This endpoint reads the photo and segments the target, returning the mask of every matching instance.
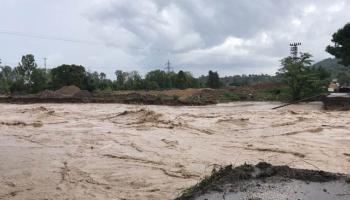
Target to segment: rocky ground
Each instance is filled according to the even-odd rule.
[[[210,173],[214,166],[231,164],[235,166],[245,163],[255,164],[261,161],[279,165],[287,165],[292,167],[343,173],[350,173],[350,113],[343,111],[323,111],[320,103],[296,105],[277,110],[270,110],[279,103],[240,102],[196,107],[178,107],[111,104],[44,104],[26,105],[0,104],[0,199],[42,199],[174,199],[185,189],[193,185]]]

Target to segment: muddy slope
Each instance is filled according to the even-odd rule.
[[[204,179],[196,185],[185,190],[181,196],[175,200],[200,200],[209,199],[213,200],[218,199],[257,199],[261,200],[276,199],[344,199],[348,199],[350,192],[350,176],[320,171],[300,169],[294,169],[287,166],[274,166],[264,162],[262,162],[254,166],[246,164],[235,168],[231,165],[213,171],[212,175]]]

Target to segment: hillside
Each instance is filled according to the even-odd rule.
[[[322,67],[329,71],[331,74],[331,78],[334,79],[334,78],[338,79],[338,82],[343,85],[350,85],[350,66],[348,67],[346,67],[342,65],[337,62],[337,59],[333,58],[327,58],[315,64],[314,65],[314,66],[319,67],[321,66]]]
[[[343,72],[344,73],[350,73],[350,67],[346,67],[338,63],[338,60],[335,58],[328,58],[314,64],[314,66],[318,67],[322,67],[331,72],[332,76],[332,78],[336,78],[337,77],[339,73]]]

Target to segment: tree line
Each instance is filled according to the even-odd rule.
[[[209,71],[206,82],[203,82],[196,78],[189,72],[183,71],[181,70],[177,72],[166,72],[162,70],[154,70],[149,72],[143,77],[136,71],[132,71],[128,72],[120,70],[115,70],[115,80],[108,79],[105,73],[96,71],[92,72],[86,71],[85,67],[78,65],[70,65],[64,64],[52,69],[47,70],[43,68],[39,68],[32,54],[23,55],[17,67],[13,68],[9,66],[2,66],[0,62],[0,93],[4,94],[15,93],[37,93],[46,89],[55,90],[68,85],[75,85],[82,89],[92,91],[134,90],[156,90],[171,89],[175,88],[180,89],[205,87],[214,88],[218,88],[222,86],[218,72]]]

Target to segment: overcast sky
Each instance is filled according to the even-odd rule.
[[[80,64],[91,70],[105,71],[111,78],[116,69],[128,71],[137,70],[143,73],[150,70],[164,68],[168,58],[176,71],[181,70],[192,71],[194,75],[206,74],[209,69],[218,71],[220,75],[230,75],[246,73],[264,73],[273,74],[279,67],[279,60],[289,54],[289,42],[302,42],[301,50],[313,54],[316,61],[330,57],[324,50],[330,42],[332,34],[350,20],[350,2],[342,0],[188,0],[60,0],[0,0],[0,57],[3,63],[14,66],[24,54],[34,54],[39,65],[43,67],[43,57],[48,58],[48,64],[50,68],[63,64]]]

